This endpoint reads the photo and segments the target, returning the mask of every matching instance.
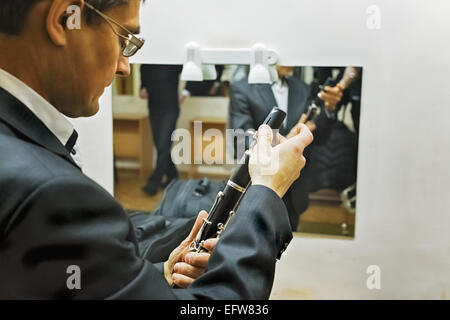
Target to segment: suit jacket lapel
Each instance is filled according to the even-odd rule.
[[[265,110],[266,108],[267,112],[268,114],[274,106],[278,106],[270,84],[260,84],[256,85],[257,90],[264,102]]]
[[[79,168],[71,157],[69,152],[61,143],[57,138],[27,107],[8,92],[2,88],[0,88],[0,119],[5,122],[25,136],[33,142],[59,155]]]

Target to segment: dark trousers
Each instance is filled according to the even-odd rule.
[[[152,92],[149,92],[149,101],[148,105],[149,109],[149,116],[152,129],[153,139],[157,152],[157,159],[155,171],[153,173],[149,178],[148,185],[159,187],[164,176],[166,176],[168,180],[178,177],[178,172],[171,158],[171,147],[172,143],[171,138],[172,132],[175,130],[179,112],[178,100],[170,99],[165,103],[161,103],[160,101],[154,102],[152,98]]]

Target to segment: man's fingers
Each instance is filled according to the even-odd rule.
[[[272,130],[268,125],[264,124],[259,127],[257,135],[258,146],[259,150],[263,152],[263,154],[268,154],[270,151],[273,139],[273,134]]]
[[[205,210],[202,210],[198,215],[194,225],[187,239],[189,242],[194,240],[202,226],[205,218],[207,218],[208,214]]]
[[[307,115],[306,114],[302,114],[302,117],[301,115],[300,119],[298,123],[304,123],[302,124],[306,123]]]
[[[180,263],[175,264],[173,271],[174,274],[179,274],[192,278],[197,278],[203,274],[206,268],[202,267],[196,267],[183,262],[178,262]]]
[[[174,284],[179,287],[184,289],[188,288],[193,282],[195,280],[191,278],[181,274],[174,273],[172,276],[173,281],[173,285]]]
[[[305,125],[307,125],[311,132],[315,131],[315,130],[317,127],[315,123],[311,121],[310,121]]]
[[[185,263],[186,263],[195,267],[199,267],[204,268],[206,267],[209,261],[210,255],[210,253],[205,253],[203,252],[199,253],[193,252],[189,252],[185,257]]]
[[[341,100],[342,96],[342,92],[341,94],[339,90],[339,93],[329,93],[322,91],[319,95],[320,99],[324,100],[322,101],[327,101],[333,103],[337,103]]]
[[[279,133],[277,133],[277,144],[279,144],[285,142],[287,140],[286,137],[285,137]]]
[[[303,124],[299,125],[301,126],[300,131],[297,137],[297,138],[305,143],[305,147],[312,143],[313,139],[313,136],[311,132],[307,126]]]
[[[288,143],[292,144],[296,151],[300,154],[302,154],[304,149],[313,141],[313,136],[311,132],[308,127],[304,124],[298,124],[299,129],[299,133],[295,136],[292,138],[288,140]]]
[[[218,238],[213,238],[211,239],[207,239],[203,244],[203,248],[204,248],[210,252],[214,249],[218,241]]]
[[[339,84],[333,87],[327,86],[324,87],[324,91],[327,92],[335,94],[342,94],[342,88]]]
[[[273,134],[272,129],[268,125],[264,124],[259,127],[257,134],[257,143],[253,149],[252,154],[250,159],[250,163],[254,164],[258,164],[260,166],[264,166],[269,164],[272,150],[272,146]]]
[[[342,96],[337,94],[332,94],[323,92],[320,94],[320,98],[325,101],[329,101],[332,102],[337,101],[338,103]]]

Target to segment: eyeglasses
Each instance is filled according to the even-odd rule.
[[[131,57],[144,45],[145,41],[143,38],[138,38],[131,32],[126,28],[111,18],[107,16],[87,2],[85,2],[86,7],[94,11],[102,17],[110,26],[113,31],[118,37],[122,39],[121,43],[122,49],[122,55],[125,57]],[[117,32],[113,26],[113,24],[117,26],[128,33],[127,37]]]

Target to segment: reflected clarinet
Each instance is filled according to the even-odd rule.
[[[251,151],[247,150],[240,161],[240,165],[236,168],[224,189],[218,193],[214,203],[208,215],[204,220],[203,224],[195,239],[190,246],[191,251],[200,252],[204,252],[208,251],[203,246],[204,240],[211,238],[220,237],[231,219],[235,213],[244,195],[251,183],[251,180],[248,168]],[[279,129],[286,117],[286,113],[275,106],[263,122],[268,125],[273,129]]]
[[[320,111],[320,106],[324,103],[321,99],[316,96],[313,100],[313,101],[307,112],[306,117],[305,123],[310,122],[314,122],[317,116],[319,115]],[[323,91],[325,86],[332,86],[334,82],[332,78],[328,77],[326,81],[323,85],[319,85],[320,92],[321,91]]]

